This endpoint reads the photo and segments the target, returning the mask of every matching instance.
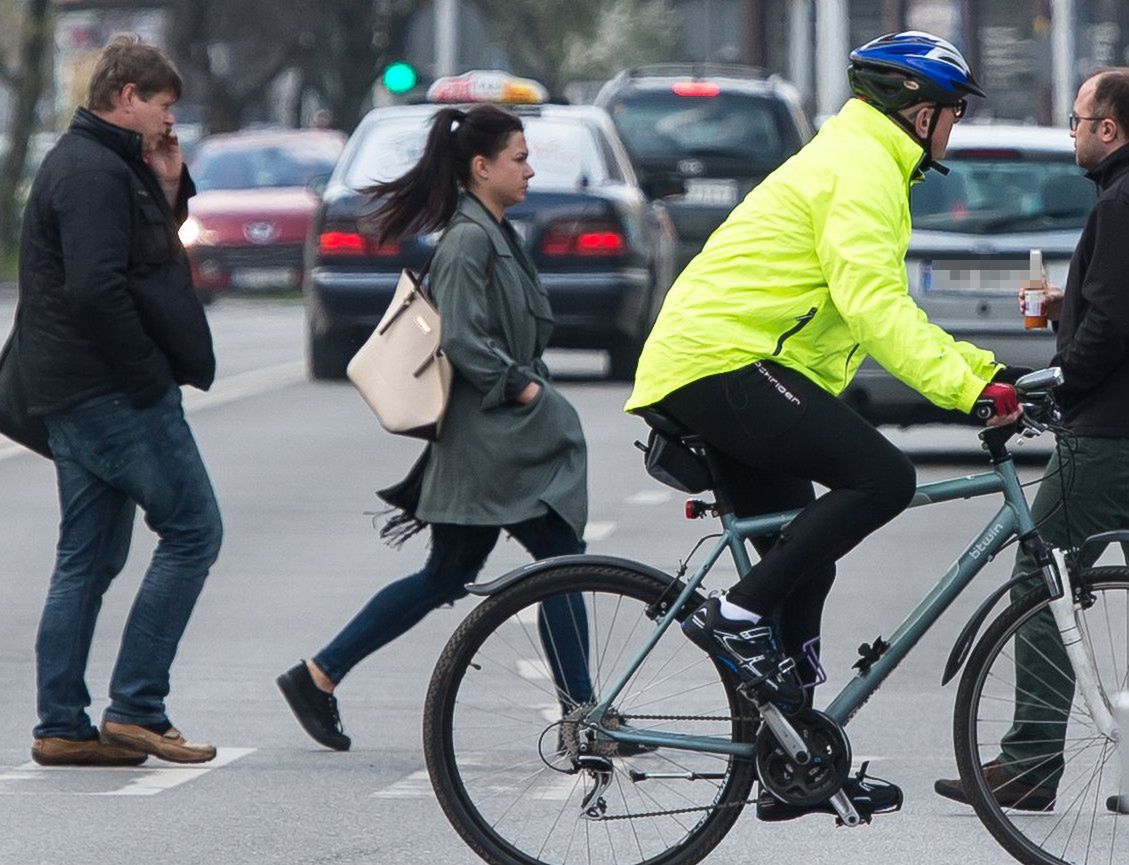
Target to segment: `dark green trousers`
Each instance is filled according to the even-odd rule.
[[[1074,691],[1074,677],[1050,610],[1043,610],[1019,629],[1013,646],[1016,666],[1016,705],[1014,723],[1002,740],[1000,762],[1016,777],[1031,785],[1056,789],[1064,769],[1064,749]],[[1046,469],[1031,510],[1042,539],[1052,546],[1064,549],[1077,547],[1086,537],[1104,531],[1129,528],[1129,439],[1081,437],[1060,443]],[[1020,549],[1012,575],[1037,572],[1033,559]],[[1022,582],[1011,591],[1015,600],[1043,582],[1037,573],[1032,579]]]

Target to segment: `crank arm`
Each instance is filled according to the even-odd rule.
[[[829,803],[834,810],[842,824],[850,828],[858,827],[863,821],[848,796],[841,789],[830,798]]]
[[[762,719],[772,733],[777,742],[797,765],[805,765],[810,761],[811,756],[804,741],[779,709],[771,703],[766,702],[759,704],[759,709]]]

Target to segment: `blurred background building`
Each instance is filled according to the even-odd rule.
[[[540,32],[521,39],[522,28],[502,19],[518,6],[536,9],[538,0],[337,0],[329,5],[306,0],[224,3],[213,0],[53,0],[55,33],[47,98],[40,102],[40,128],[62,129],[82,97],[94,56],[111,32],[130,29],[170,49],[188,82],[179,120],[186,140],[203,131],[259,124],[306,125],[329,114],[346,132],[368,104],[417,97],[438,74],[472,68],[501,68],[535,77],[546,76],[553,92],[583,99],[621,66],[653,60],[745,64],[784,76],[798,86],[810,114],[817,119],[836,111],[848,94],[844,69],[850,48],[887,31],[922,28],[951,39],[967,54],[990,98],[976,108],[981,118],[1063,126],[1079,80],[1098,67],[1129,63],[1129,3],[1124,0],[606,0],[574,3],[578,14],[601,14],[600,28],[637,28],[642,36],[577,31],[568,50],[547,48]],[[414,91],[397,95],[380,86],[380,69],[396,59],[408,62],[419,79]],[[12,92],[0,88],[0,124],[8,124]],[[6,0],[15,15],[28,0]],[[547,18],[558,3],[541,0]]]

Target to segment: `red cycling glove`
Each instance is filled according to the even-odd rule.
[[[1017,393],[1013,386],[998,382],[994,382],[987,385],[981,393],[980,399],[992,400],[995,415],[1002,416],[1014,413],[1019,407]]]

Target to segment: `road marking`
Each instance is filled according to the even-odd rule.
[[[151,766],[123,767],[93,767],[41,766],[33,762],[28,762],[0,774],[0,795],[46,795],[123,796],[154,795],[196,779],[213,770],[227,765],[255,751],[255,748],[218,748],[216,757],[207,764],[190,765],[159,762]],[[106,773],[130,776],[123,783],[106,790],[75,790],[61,789],[39,790],[28,789],[26,782],[62,781],[83,779],[83,783],[107,777]],[[9,782],[17,782],[18,789],[3,789]]]
[[[490,793],[495,794],[522,790],[536,800],[551,801],[567,801],[576,789],[576,780],[570,775],[562,777],[558,775],[546,776],[549,781],[548,785],[530,793],[528,789],[528,778],[518,777],[511,783],[494,771],[488,771],[486,777],[490,778]],[[426,769],[413,772],[390,785],[371,794],[373,798],[391,799],[434,798],[434,792]],[[460,756],[459,763],[462,770],[477,767],[487,768],[498,762],[498,754],[488,755],[484,754],[480,756]],[[475,787],[475,778],[464,771],[464,784]]]
[[[606,539],[613,534],[617,526],[615,522],[608,521],[606,522],[589,522],[586,527],[584,533],[584,538],[585,542],[601,541]]]
[[[298,360],[246,372],[226,377],[217,381],[208,392],[193,389],[184,391],[183,400],[186,412],[202,410],[279,389],[305,380],[305,362]]]
[[[525,680],[537,681],[548,680],[550,677],[550,673],[545,663],[539,659],[518,659],[516,663],[518,672]]]
[[[627,497],[624,501],[628,504],[637,505],[657,505],[667,503],[673,498],[673,494],[668,491],[662,490],[644,490]]]
[[[419,770],[408,775],[384,789],[376,791],[371,795],[375,798],[433,798],[433,790],[427,770]]]
[[[207,409],[246,398],[274,391],[305,380],[305,363],[299,360],[283,363],[230,376],[217,380],[208,393],[188,388],[183,393],[183,403],[186,413]],[[30,452],[25,448],[14,443],[7,447],[0,448],[0,462]]]

